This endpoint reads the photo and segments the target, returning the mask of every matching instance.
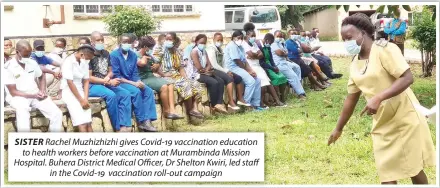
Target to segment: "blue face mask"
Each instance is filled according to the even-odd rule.
[[[38,57],[43,57],[45,52],[43,51],[35,51],[35,55]]]
[[[205,49],[205,45],[203,44],[198,44],[197,46],[200,51],[204,51]]]
[[[264,44],[265,47],[270,47],[272,45],[265,43],[267,44]]]
[[[253,37],[249,39],[249,41],[251,44],[255,43],[256,38],[254,37]]]
[[[95,49],[99,51],[100,50],[104,50],[105,46],[104,48],[104,44],[100,43],[96,43],[95,45]]]
[[[281,42],[281,38],[275,38],[275,42],[277,43]]]
[[[169,48],[168,49],[173,47],[174,45],[172,41],[168,41],[168,40],[164,42],[164,43],[165,48]]]
[[[148,55],[152,55],[153,54],[153,50],[151,48],[148,52]]]
[[[363,44],[364,38],[363,39],[361,43],[361,45],[357,45],[357,43],[355,39],[347,41],[344,42],[344,46],[349,54],[354,55],[356,55],[360,53],[362,44]]]
[[[132,45],[130,44],[122,44],[121,47],[125,52],[126,50],[126,52],[130,50]]]

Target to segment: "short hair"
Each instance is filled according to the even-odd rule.
[[[341,27],[349,25],[352,25],[358,29],[367,33],[370,38],[374,38],[373,37],[375,30],[375,28],[370,19],[366,14],[361,13],[357,13],[345,18],[342,22]]]
[[[8,38],[4,38],[4,41],[12,41]]]
[[[281,30],[276,30],[273,34],[274,36],[279,33],[283,34],[282,33]]]
[[[130,36],[131,42],[133,42],[138,39],[135,33],[128,33],[129,38]]]
[[[245,24],[244,23],[243,30],[247,33],[248,31],[252,31],[255,30],[255,25],[253,23],[249,22]]]
[[[139,46],[137,47],[142,48],[146,47],[150,48],[154,47],[156,43],[153,37],[149,36],[145,36],[141,37],[139,41]]]
[[[214,38],[220,35],[221,36],[223,36],[221,33],[217,32],[214,34]]]
[[[238,30],[234,31],[231,37],[234,38],[234,37],[243,36],[243,32],[241,30]]]
[[[204,34],[200,34],[196,36],[194,42],[196,42],[200,40],[201,39],[205,38],[207,41],[207,36]]]
[[[16,43],[16,50],[20,51],[21,50],[24,48],[28,47],[28,48],[32,49],[30,44],[29,41],[22,39],[20,40]]]
[[[87,44],[91,44],[91,42],[89,38],[87,37],[83,37],[79,38],[78,42],[82,40],[85,40]]]
[[[63,46],[67,46],[67,42],[65,38],[57,38],[55,42],[61,42],[65,45]]]
[[[290,33],[290,32],[294,33],[296,31],[293,29],[291,29],[287,32]]]
[[[165,38],[166,36],[166,35],[162,33],[162,35],[161,33],[158,37],[158,39]]]
[[[77,50],[79,52],[85,53],[89,53],[94,54],[95,50],[94,49],[91,45],[88,44],[80,46]]]
[[[268,33],[264,36],[264,40],[266,40],[270,42],[271,43],[275,42],[274,41],[274,37],[275,38],[273,34],[269,33]]]
[[[293,35],[299,35],[298,31],[294,30],[293,33]]]
[[[131,40],[134,39],[131,37],[133,36],[128,33],[123,33],[120,37],[121,42],[123,40],[121,39],[125,37],[129,38],[129,43],[131,43],[135,40]]]

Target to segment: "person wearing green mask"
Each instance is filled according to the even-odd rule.
[[[160,65],[158,61],[153,55],[153,49],[156,44],[155,40],[150,36],[145,36],[140,38],[138,46],[141,56],[138,60],[137,65],[139,70],[139,74],[142,80],[146,85],[150,87],[159,94],[161,103],[163,110],[163,118],[175,120],[184,118],[176,113],[175,108],[174,85],[166,79],[154,76],[153,72],[158,72]]]

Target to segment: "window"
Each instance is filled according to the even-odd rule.
[[[225,14],[225,23],[232,23],[233,12],[231,11],[226,11]]]
[[[257,9],[253,11],[250,11],[250,21],[253,23],[261,23],[274,22],[278,21],[278,17],[277,10],[275,9]]]
[[[109,13],[113,12],[114,8],[114,5],[73,5],[74,13],[77,14],[85,13],[86,14],[94,14]]]
[[[188,13],[193,12],[193,6],[191,5],[152,5],[151,8],[152,12],[159,13]]]
[[[235,11],[234,19],[234,23],[243,23],[244,21],[244,15],[245,15],[244,11]]]

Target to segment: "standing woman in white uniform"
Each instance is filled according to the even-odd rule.
[[[62,92],[62,99],[67,105],[71,118],[73,126],[78,127],[79,132],[93,132],[91,125],[92,120],[91,115],[91,111],[90,106],[88,102],[89,90],[89,64],[90,60],[94,57],[94,49],[91,45],[85,44],[78,48],[76,52],[67,57],[63,64],[62,69],[63,79],[61,84]]]

